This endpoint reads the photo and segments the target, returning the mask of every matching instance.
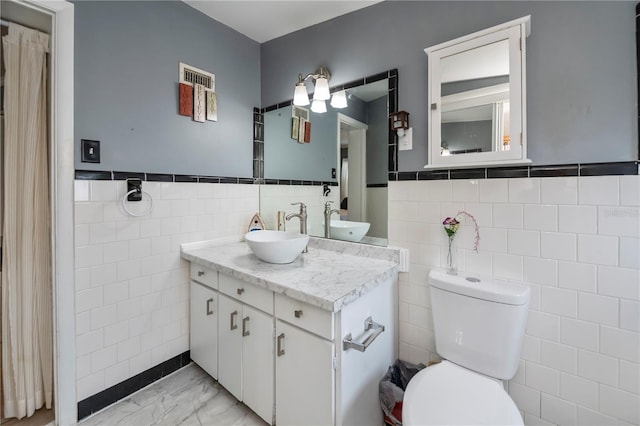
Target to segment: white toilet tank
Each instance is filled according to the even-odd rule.
[[[443,271],[433,270],[429,274],[430,291],[437,353],[445,359],[467,368],[492,377],[507,380],[514,376],[518,368],[525,329],[530,298],[530,287],[478,277],[470,277],[462,272],[457,275],[450,275]]]

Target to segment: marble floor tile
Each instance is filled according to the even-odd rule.
[[[238,401],[198,366],[192,363],[176,372],[97,413],[81,421],[80,426],[137,426],[154,425],[208,426],[227,425],[250,426],[266,426],[267,424],[244,404]]]

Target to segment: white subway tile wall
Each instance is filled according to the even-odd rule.
[[[143,182],[142,188],[153,197],[153,211],[149,216],[131,217],[122,210],[121,201],[126,192],[126,181],[75,180],[75,211],[77,399],[82,400],[188,350],[189,346],[188,299],[188,264],[180,258],[180,244],[243,234],[253,214],[259,210],[259,189],[257,185],[192,183]],[[146,195],[140,203],[127,203],[131,211],[142,212],[149,206]]]
[[[525,424],[640,424],[640,176],[603,176],[599,177],[577,177],[389,182],[389,244],[410,249],[410,272],[400,274],[399,304],[400,358],[414,362],[425,362],[438,358],[435,346],[427,279],[428,270],[446,266],[447,242],[441,221],[464,209],[478,218],[480,225],[479,253],[473,252],[473,227],[463,216],[461,229],[454,239],[456,263],[459,270],[510,280],[531,286],[532,296],[519,372],[506,386],[523,415]],[[417,202],[417,210],[410,206]]]

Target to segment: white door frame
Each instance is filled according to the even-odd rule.
[[[64,0],[17,0],[21,4],[38,10],[52,16],[51,48],[51,90],[50,169],[52,243],[53,307],[54,387],[55,423],[59,425],[73,425],[77,422],[75,335],[75,283],[74,260],[74,78],[74,5]]]
[[[358,147],[358,151],[362,154],[358,156],[359,163],[355,168],[353,164],[349,164],[349,173],[351,174],[353,170],[359,170],[360,174],[357,179],[362,183],[360,190],[360,203],[357,204],[360,211],[360,221],[366,221],[367,204],[366,195],[366,132],[368,125],[341,113],[337,113],[337,147],[338,171],[340,168],[340,152],[341,146],[340,142],[341,136],[341,124],[343,123],[351,127],[355,130],[359,132],[357,140],[353,141]],[[349,205],[352,205],[353,198],[350,196]],[[350,137],[349,146],[352,142]]]

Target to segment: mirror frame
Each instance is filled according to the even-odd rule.
[[[330,186],[338,186],[337,179],[333,181],[323,181],[288,179],[264,179],[264,154],[265,150],[264,131],[264,113],[292,105],[292,99],[289,100],[262,108],[254,108],[253,115],[253,169],[254,183],[262,185],[283,185],[322,186],[326,189]],[[388,114],[397,111],[398,105],[398,69],[391,69],[383,72],[330,87],[331,93],[361,86],[387,79],[387,96]],[[386,188],[389,182],[397,180],[398,170],[398,135],[388,124],[387,145],[387,179],[386,183],[373,184],[367,187]],[[386,243],[368,242],[364,241],[360,244],[388,245],[388,236],[382,240]]]
[[[266,183],[264,176],[264,113],[280,108],[291,106],[293,102],[293,98],[289,100],[265,107],[259,109],[255,107],[254,112],[253,126],[254,130],[253,175],[255,183],[263,184]],[[332,93],[376,82],[384,79],[388,79],[388,107],[390,113],[397,111],[398,103],[398,73],[397,69],[391,69],[386,71],[359,79],[350,81],[342,84],[330,87],[330,92]],[[388,175],[387,182],[395,180],[398,172],[398,145],[397,134],[388,126]],[[284,180],[280,179],[278,183],[295,185],[296,184],[306,184],[319,185],[326,184],[331,185],[338,182],[299,180]]]
[[[429,121],[428,142],[428,164],[423,167],[426,169],[441,168],[456,168],[482,166],[496,166],[530,164],[531,160],[527,159],[526,123],[526,38],[530,33],[530,15],[446,42],[424,49],[428,57],[428,102],[429,108],[428,117]],[[509,86],[511,149],[506,151],[476,152],[445,156],[441,155],[441,115],[443,108],[443,99],[441,95],[440,63],[443,58],[501,40],[509,40]]]

